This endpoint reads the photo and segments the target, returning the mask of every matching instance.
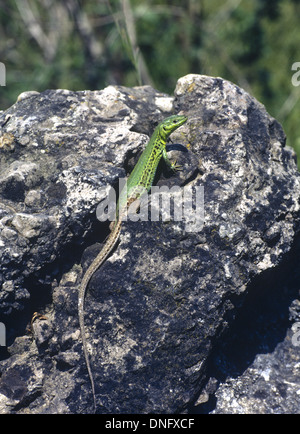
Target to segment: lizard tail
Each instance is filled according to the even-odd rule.
[[[87,342],[85,333],[84,312],[84,302],[86,290],[88,284],[92,276],[96,270],[100,267],[112,250],[116,244],[118,240],[120,233],[122,221],[120,218],[116,223],[106,242],[104,246],[95,259],[88,268],[82,280],[79,291],[78,302],[79,322],[81,334],[82,343],[84,355],[92,390],[94,406],[94,412],[96,412],[96,401],[95,386],[92,372],[91,367],[89,361],[89,356],[87,346]]]

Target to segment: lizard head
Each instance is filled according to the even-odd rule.
[[[187,117],[182,115],[173,115],[163,120],[158,126],[160,136],[164,139],[167,140],[171,133],[182,125],[187,121]]]

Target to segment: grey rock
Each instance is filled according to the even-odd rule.
[[[213,413],[218,414],[299,414],[300,377],[299,372],[300,368],[299,351],[300,345],[295,347],[292,343],[293,332],[289,330],[286,338],[278,344],[272,353],[264,354],[258,354],[250,366],[239,376],[235,378],[231,377],[220,385],[216,393],[217,403]]]
[[[243,312],[253,311],[250,297],[258,298],[257,287],[273,285],[265,282],[265,275],[275,276],[290,269],[282,265],[288,256],[293,254],[299,231],[299,209],[300,181],[293,151],[285,146],[284,132],[278,122],[268,114],[262,105],[240,88],[220,78],[190,75],[179,79],[173,98],[149,87],[127,88],[110,86],[100,91],[75,92],[59,90],[27,95],[1,115],[2,135],[0,186],[0,212],[1,288],[0,320],[7,325],[9,346],[0,365],[0,408],[2,413],[88,413],[92,411],[91,390],[82,352],[77,313],[77,293],[83,271],[96,255],[108,232],[108,224],[96,222],[95,209],[103,197],[103,187],[118,185],[118,178],[130,172],[158,121],[172,113],[182,112],[188,116],[188,122],[171,136],[170,153],[184,169],[176,176],[161,166],[157,185],[204,188],[204,227],[193,232],[187,214],[180,222],[168,217],[165,221],[125,222],[118,247],[91,279],[86,298],[86,327],[92,369],[94,373],[99,413],[133,413],[226,412],[220,401],[244,388],[225,381],[225,375],[233,373],[222,366],[222,359],[234,366],[227,354],[233,343],[230,336],[239,324],[236,319]],[[260,356],[260,345],[253,345],[255,355],[237,373],[249,385],[247,369],[265,372],[263,364],[274,367],[285,360],[282,353],[271,341],[279,342],[280,333],[276,331],[267,338],[273,361]],[[275,397],[259,407],[261,412],[269,412],[276,407],[279,412],[295,412],[297,392],[285,388],[291,402],[281,408]],[[298,292],[291,284],[282,307],[296,319]],[[237,407],[239,412],[249,412],[249,403],[258,394],[245,387],[249,402]],[[29,325],[36,310],[46,318],[38,318]],[[220,399],[213,409],[209,405],[211,397]],[[294,383],[285,368],[281,370],[287,381]],[[286,333],[291,324],[285,320],[281,324]],[[178,190],[174,195],[176,204],[181,199]],[[269,289],[266,300],[274,297]],[[281,286],[275,295],[285,293]]]

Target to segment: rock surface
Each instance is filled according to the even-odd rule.
[[[103,187],[117,186],[119,178],[130,172],[158,121],[172,113],[185,113],[189,121],[171,136],[170,156],[183,166],[182,172],[173,176],[161,165],[157,185],[204,188],[204,228],[191,232],[187,215],[181,220],[125,222],[118,247],[90,282],[86,300],[86,325],[92,369],[94,373],[99,413],[252,412],[297,412],[296,399],[299,394],[299,351],[290,325],[299,321],[297,276],[295,264],[300,260],[298,250],[300,181],[293,151],[285,147],[285,137],[281,127],[257,101],[240,88],[222,79],[189,74],[178,81],[173,98],[149,87],[129,88],[109,86],[101,91],[74,92],[60,89],[25,95],[14,105],[0,115],[0,242],[1,262],[0,321],[6,325],[8,348],[1,348],[0,413],[88,413],[92,411],[92,394],[82,352],[77,312],[77,294],[82,272],[97,253],[108,232],[108,224],[97,221],[95,211],[103,196]],[[282,384],[276,389],[270,381],[278,384],[278,373]],[[239,345],[249,339],[250,345]],[[175,201],[181,198],[177,191]]]

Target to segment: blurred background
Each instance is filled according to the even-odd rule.
[[[300,158],[300,0],[119,0],[0,0],[0,61],[5,65],[6,86],[0,86],[0,110],[4,110],[14,103],[21,92],[29,90],[42,91],[49,88],[64,88],[72,90],[101,89],[110,84],[130,86],[149,84],[163,92],[172,94],[178,78],[189,73],[203,74],[223,77],[242,87],[266,106],[268,112],[282,124],[287,135],[287,143],[294,148]]]

